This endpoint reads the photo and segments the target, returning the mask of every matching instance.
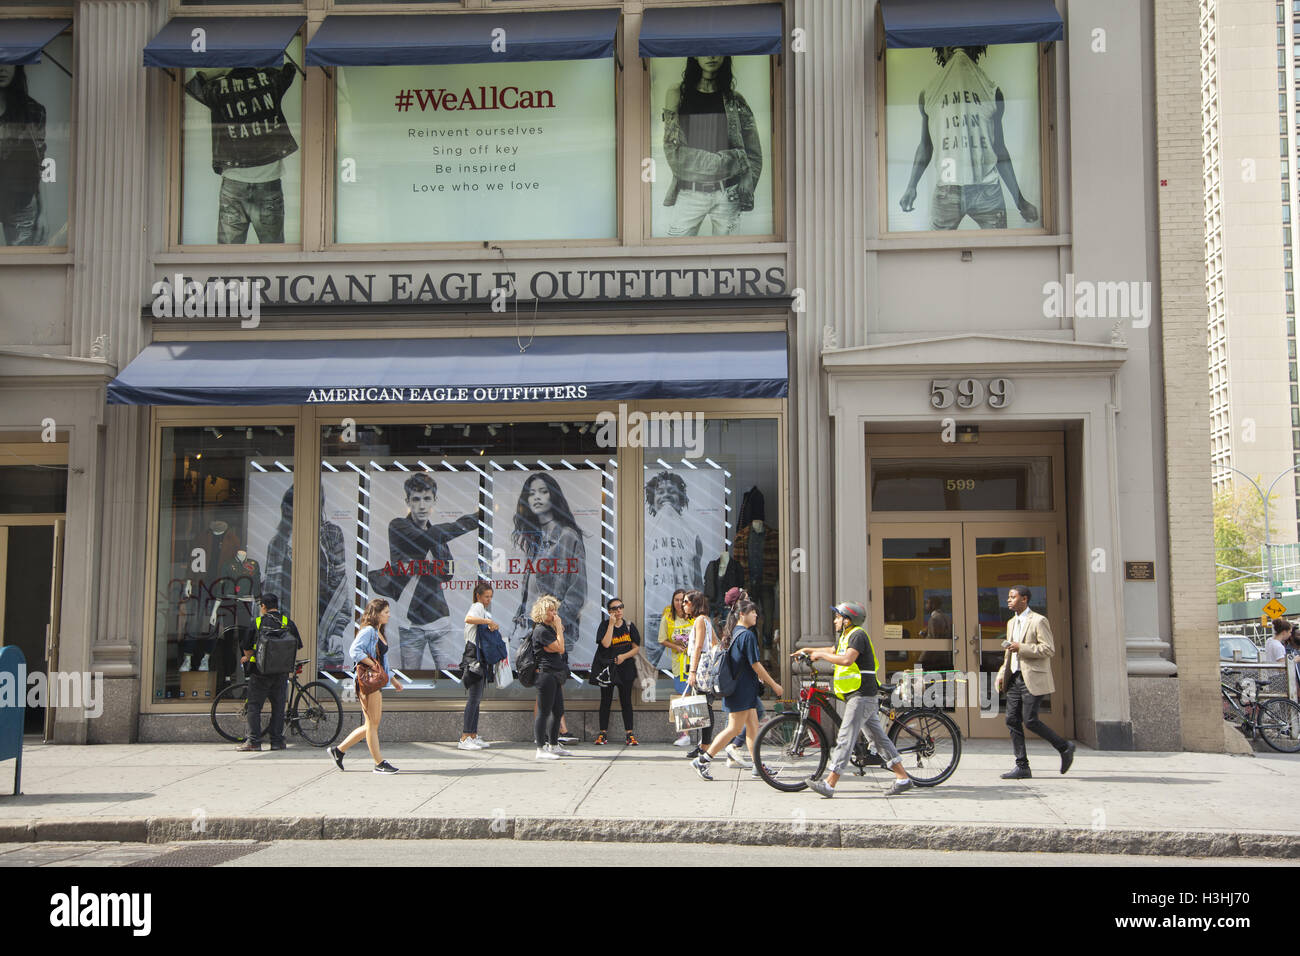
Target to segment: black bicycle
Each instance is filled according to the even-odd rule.
[[[812,679],[801,679],[796,711],[775,716],[760,727],[754,746],[754,757],[761,776],[770,786],[787,793],[804,790],[809,779],[819,779],[825,770],[841,723],[828,687],[817,685],[816,663],[812,662]],[[955,773],[962,751],[961,731],[946,713],[929,707],[913,707],[898,713],[892,705],[893,684],[880,686],[881,714],[889,720],[887,735],[903,757],[905,770],[916,785],[926,787],[938,785]],[[864,729],[856,741],[849,761],[860,777],[868,767],[884,767],[884,759],[876,753]],[[822,721],[829,720],[829,729]]]
[[[1221,680],[1221,695],[1224,720],[1234,724],[1249,739],[1262,738],[1269,747],[1283,753],[1300,753],[1300,706],[1286,697],[1258,701],[1259,682],[1253,677],[1240,677],[1237,688]],[[1225,672],[1238,676],[1236,672]]]
[[[342,706],[338,695],[330,685],[322,681],[300,682],[299,677],[308,661],[296,661],[286,703],[285,723],[288,730],[301,736],[314,747],[325,747],[333,743],[341,732]],[[244,682],[225,687],[214,699],[211,712],[211,721],[218,734],[227,740],[238,743],[247,739],[247,723],[248,684]],[[259,724],[259,737],[266,734],[269,718],[269,703],[263,706]]]

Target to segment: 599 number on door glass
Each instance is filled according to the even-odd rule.
[[[933,409],[946,409],[955,406],[962,409],[970,409],[986,403],[990,408],[1001,409],[1009,407],[1014,399],[1014,383],[1010,378],[1001,377],[990,380],[987,384],[973,378],[958,380],[932,380],[930,400]]]

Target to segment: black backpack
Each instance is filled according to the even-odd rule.
[[[515,669],[520,683],[523,687],[530,688],[536,684],[538,673],[538,666],[531,631],[520,644],[515,663]]]
[[[298,647],[298,641],[288,629],[289,618],[281,614],[278,624],[273,618],[268,620],[264,628],[260,616],[255,620],[256,632],[253,660],[259,673],[265,676],[287,676],[295,666]]]

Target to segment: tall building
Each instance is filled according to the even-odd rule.
[[[1205,204],[1212,480],[1215,489],[1255,495],[1245,475],[1267,487],[1286,470],[1300,463],[1300,387],[1297,380],[1295,278],[1292,214],[1296,207],[1298,166],[1295,131],[1297,86],[1293,39],[1300,3],[1271,0],[1200,0]],[[1273,488],[1271,536],[1275,543],[1296,542],[1300,515],[1300,476],[1282,477]]]

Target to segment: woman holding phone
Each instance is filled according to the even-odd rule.
[[[559,612],[560,604],[556,597],[547,594],[540,597],[532,607],[530,616],[535,625],[531,637],[538,666],[537,686],[538,696],[535,726],[536,759],[557,759],[563,756],[572,756],[572,752],[561,746],[559,741],[560,727],[564,712],[563,685],[570,675],[565,648],[565,627]]]
[[[360,619],[361,628],[350,648],[350,658],[355,665],[363,663],[368,666],[386,670],[386,654],[388,647],[385,631],[391,612],[388,601],[380,598],[370,600]],[[378,730],[382,714],[382,688],[368,693],[362,691],[358,682],[357,691],[363,712],[363,724],[350,733],[340,745],[330,747],[330,753],[339,769],[343,770],[344,753],[356,743],[364,739],[375,765],[373,772],[387,774],[398,773],[397,769],[383,758],[379,745]],[[396,691],[402,691],[402,685],[394,678],[389,681]]]

